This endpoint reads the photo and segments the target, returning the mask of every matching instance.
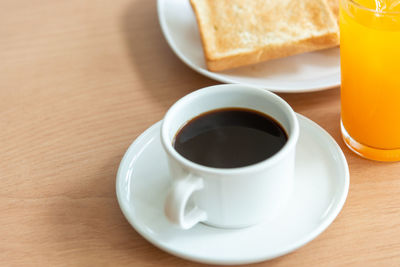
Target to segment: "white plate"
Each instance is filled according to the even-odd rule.
[[[160,142],[160,122],[151,127],[135,140],[126,153],[122,160],[117,174],[116,191],[120,207],[127,219],[137,232],[150,242],[161,249],[179,257],[204,263],[217,264],[240,264],[251,263],[271,259],[288,253],[311,241],[327,228],[339,213],[345,201],[349,186],[349,174],[347,162],[341,150],[334,140],[319,126],[305,117],[298,115],[300,126],[300,136],[297,148],[296,161],[296,179],[294,193],[287,208],[273,221],[248,228],[236,230],[219,229],[200,224],[189,230],[181,230],[176,228],[167,221],[163,212],[163,204],[169,183],[168,168],[165,155]]]
[[[208,77],[224,83],[237,83],[264,88],[276,92],[285,92],[289,93],[306,92],[321,90],[336,87],[340,85],[340,65],[339,48],[335,48],[278,59],[254,65],[221,72],[212,72],[207,70],[203,54],[202,46],[194,14],[190,5],[189,0],[158,0],[158,14],[161,28],[167,41],[174,52],[183,62],[196,71]]]

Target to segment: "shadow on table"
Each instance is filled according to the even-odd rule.
[[[151,96],[157,99],[163,106],[168,107],[174,102],[183,96],[197,89],[218,83],[197,73],[184,64],[173,52],[168,45],[163,35],[158,21],[156,1],[149,1],[149,3],[143,4],[139,1],[130,3],[127,7],[122,17],[121,26],[132,67],[139,76]]]

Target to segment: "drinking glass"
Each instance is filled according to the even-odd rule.
[[[400,161],[400,0],[383,1],[373,0],[340,0],[340,40],[341,62],[341,130],[344,141],[349,148],[358,154],[369,159],[381,161]]]

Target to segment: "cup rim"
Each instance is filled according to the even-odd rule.
[[[166,113],[162,121],[161,130],[161,142],[167,154],[176,160],[186,168],[192,170],[208,174],[223,175],[240,175],[244,173],[248,173],[255,172],[273,165],[280,161],[285,155],[289,153],[292,148],[296,146],[299,135],[299,124],[296,114],[288,103],[280,97],[270,91],[256,87],[236,84],[224,84],[222,85],[215,85],[199,89],[186,95],[173,104]],[[288,140],[282,148],[274,155],[262,161],[247,166],[231,168],[218,168],[206,166],[196,163],[185,158],[174,149],[172,144],[169,139],[169,132],[167,128],[167,124],[174,111],[185,102],[189,100],[216,90],[225,90],[228,88],[241,88],[255,92],[264,94],[276,101],[280,105],[283,112],[287,115],[291,132],[289,133],[287,129],[284,130],[288,132]]]
[[[383,15],[400,15],[400,11],[380,11],[375,9],[369,8],[359,3],[354,0],[342,0],[348,2],[355,6],[359,8],[367,11],[373,13]]]

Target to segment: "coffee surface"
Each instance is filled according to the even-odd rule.
[[[254,164],[264,160],[272,156],[280,150],[287,141],[288,137],[285,131],[279,123],[267,115],[253,110],[241,108],[226,108],[209,111],[194,118],[185,125],[176,135],[173,144],[176,151],[186,158],[194,162],[208,167],[225,168],[231,168],[242,167]]]

